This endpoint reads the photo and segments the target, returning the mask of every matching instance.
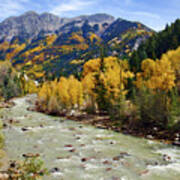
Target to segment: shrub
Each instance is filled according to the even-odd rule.
[[[155,93],[147,89],[140,89],[136,95],[135,100],[134,99],[136,106],[137,106],[140,120],[140,124],[145,128],[150,128],[155,126],[161,128],[166,128],[171,117],[169,99],[166,93],[164,92],[158,91],[160,92]]]
[[[15,96],[19,96],[21,94],[20,83],[18,79],[16,71],[13,68],[9,62],[5,61],[0,63],[0,96],[7,100]]]
[[[120,101],[115,103],[117,104],[112,104],[109,109],[108,114],[110,115],[110,119],[113,120],[118,121],[120,125],[128,125],[129,128],[135,124],[137,122],[135,122],[137,118],[137,108],[135,106],[131,101],[125,99],[125,97],[123,97],[119,100]]]
[[[170,92],[171,102],[171,106],[170,110],[171,116],[170,120],[168,124],[168,127],[171,129],[177,129],[177,127],[180,127],[180,96],[179,96],[177,88],[175,88]]]
[[[48,175],[48,173],[47,169],[43,168],[43,162],[37,155],[33,155],[29,157],[25,157],[25,160],[22,162],[11,162],[9,167],[7,173],[9,177],[8,179],[11,180],[37,180],[42,179],[43,176]]]

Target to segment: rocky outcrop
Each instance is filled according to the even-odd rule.
[[[33,11],[29,11],[22,15],[17,17],[11,17],[6,19],[1,23],[0,24],[0,30],[1,28],[0,35],[0,40],[5,39],[9,41],[13,39],[15,37],[20,37],[20,39],[32,39],[36,37],[41,33],[46,34],[51,34],[56,32],[57,31],[66,24],[70,23],[74,25],[75,26],[83,26],[83,25],[87,20],[92,26],[93,27],[94,25],[101,26],[98,30],[101,31],[105,28],[105,26],[103,27],[104,23],[110,24],[114,21],[114,17],[106,14],[98,14],[87,16],[81,16],[73,18],[61,18],[50,13],[47,13],[39,14]]]

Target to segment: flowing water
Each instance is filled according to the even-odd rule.
[[[8,159],[22,159],[22,154],[29,153],[39,153],[44,161],[47,168],[50,169],[56,168],[49,176],[44,178],[46,180],[180,180],[180,148],[167,145],[157,142],[125,135],[106,130],[98,129],[91,126],[84,125],[68,120],[63,119],[58,117],[54,117],[39,113],[27,111],[27,107],[31,106],[28,100],[32,98],[32,96],[29,96],[13,100],[17,104],[13,107],[8,109],[4,109],[0,112],[2,120],[6,122],[11,119],[19,121],[18,123],[9,125],[3,131],[5,138],[5,149]],[[21,129],[25,127],[27,131]],[[168,155],[171,158],[167,158]]]

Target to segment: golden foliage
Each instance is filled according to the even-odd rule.
[[[36,47],[25,52],[25,55],[28,56],[35,52],[39,52],[45,48],[45,47],[42,43],[38,46],[36,46]]]
[[[85,76],[84,77],[82,80],[82,83],[84,91],[85,94],[88,95],[95,97],[95,94],[93,90],[95,88],[95,84],[96,80],[94,74],[92,73],[90,73]]]
[[[67,79],[63,77],[60,79],[59,88],[60,98],[63,104],[65,104],[67,106],[73,107],[82,105],[83,101],[83,90],[81,82],[74,78],[74,76],[71,76]]]
[[[84,43],[85,42],[85,38],[84,40],[83,36],[81,36],[81,35],[76,33],[72,33],[72,37],[71,35],[70,39],[75,40],[79,41],[77,42]]]
[[[75,76],[70,76],[69,78],[61,77],[59,81],[55,80],[51,82],[45,82],[42,87],[38,95],[44,111],[55,112],[59,112],[64,109],[78,108],[88,104],[89,101],[94,107],[97,102],[98,93],[94,90],[98,88],[98,84],[100,80],[106,93],[102,95],[113,105],[118,101],[119,101],[120,97],[124,97],[128,91],[127,88],[128,79],[134,78],[134,74],[130,71],[128,61],[119,59],[115,57],[108,57],[103,59],[103,60],[99,58],[90,60],[85,63],[83,67],[82,77],[81,82],[73,77]],[[157,92],[165,91],[166,92],[172,89],[175,85],[176,76],[178,76],[180,68],[180,48],[173,51],[169,51],[168,53],[163,55],[161,59],[155,61],[151,59],[146,59],[142,62],[141,67],[142,71],[136,74],[136,78],[135,85],[139,88],[143,88],[144,86]],[[75,60],[70,63],[76,64],[80,60]],[[103,64],[103,71],[102,68],[102,62]]]
[[[46,42],[48,46],[53,44],[57,38],[57,35],[53,34],[54,35],[50,35],[46,37]]]
[[[174,72],[175,70],[177,76],[179,76],[180,74],[180,47],[175,50],[171,50],[167,52],[167,53],[162,56],[162,59],[164,59],[168,60],[171,64],[172,69],[174,69]]]
[[[10,48],[14,49],[10,52],[6,54],[6,59],[9,60],[11,60],[14,56],[15,58],[15,54],[16,55],[26,47],[26,44],[24,43],[20,45],[18,44],[13,44],[8,48],[12,49]]]
[[[133,73],[129,71],[129,66],[127,61],[123,61],[118,59],[115,57],[108,57],[104,59],[104,67],[105,71],[100,73],[100,79],[103,83],[105,87],[106,91],[107,98],[113,99],[112,100],[112,101],[119,97],[121,95],[126,94],[126,92],[127,92],[125,87],[127,83],[127,79],[134,77]],[[88,61],[84,66],[82,84],[83,82],[84,91],[88,93],[88,94],[92,96],[96,96],[95,92],[94,94],[94,89],[96,85],[96,80],[95,76],[99,73],[100,65],[100,59],[95,59]]]
[[[82,83],[76,79],[75,80],[74,76],[70,76],[69,78],[61,77],[59,81],[55,80],[51,82],[45,82],[39,92],[38,95],[41,102],[42,108],[44,111],[47,110],[50,112],[59,112],[60,110],[60,108],[67,108],[65,109],[72,108],[79,108],[83,103],[83,90]]]
[[[91,73],[94,73],[99,71],[100,63],[100,59],[99,58],[97,59],[93,59],[86,62],[83,67],[83,74],[84,78],[87,74]]]
[[[159,90],[168,91],[172,89],[175,85],[175,74],[174,70],[171,66],[171,62],[166,58],[162,58],[161,60],[157,60],[155,61],[151,59],[147,59],[143,61],[141,67],[142,71],[141,73],[137,73],[136,78],[137,79],[135,83],[138,88],[146,87],[153,90]]]
[[[78,60],[75,59],[71,61],[70,64],[75,64],[76,65],[85,63],[84,62],[84,60],[76,59]]]
[[[63,45],[59,47],[62,49],[63,53],[68,53],[73,51],[73,46],[71,45]]]
[[[178,85],[179,81],[180,73],[180,46],[178,49],[169,51],[163,55],[162,56],[160,60],[157,60],[155,61],[151,59],[147,59],[142,62],[141,68],[143,72],[139,73],[137,73],[136,78],[137,79],[135,83],[138,88],[145,86],[148,88],[155,90],[159,90],[168,91],[170,90],[177,85]],[[175,83],[176,81],[176,85]]]
[[[40,79],[44,77],[45,73],[41,64],[33,64],[32,61],[30,61],[26,63],[26,67],[27,67],[25,71],[24,71],[27,75],[29,77],[32,79],[37,80],[35,79]]]
[[[98,42],[102,41],[101,40],[99,36],[94,33],[91,33],[89,37],[89,38],[92,44],[94,41],[94,40]]]
[[[39,90],[37,85],[34,80],[28,78],[27,75],[26,75],[23,73],[21,73],[19,79],[20,77],[20,86],[23,93],[23,95],[27,94],[31,94],[39,92],[37,91]]]

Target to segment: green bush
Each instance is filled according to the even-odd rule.
[[[126,118],[126,114],[127,116],[126,112],[127,108],[125,99],[124,98],[120,98],[122,99],[118,99],[120,100],[114,104],[113,103],[110,107],[109,105],[108,114],[110,115],[110,119],[115,120],[119,120],[122,124]]]
[[[171,120],[170,106],[171,106],[169,102],[168,95],[164,92],[156,92],[156,93],[149,91],[151,90],[144,89],[143,90],[139,90],[136,94],[134,98],[134,102],[138,109],[138,113],[140,121],[139,123],[145,128],[158,127],[161,129],[163,129],[167,128],[170,118]]]
[[[176,130],[176,128],[177,130],[179,126],[180,128],[180,96],[179,96],[177,88],[173,89],[170,93],[171,101],[171,106],[170,110],[171,116],[170,120],[168,124],[168,128]]]
[[[7,100],[13,97],[18,96],[21,94],[20,82],[19,81],[18,76],[17,78],[17,73],[13,68],[10,63],[5,61],[0,63],[0,96]]]
[[[30,156],[26,156],[24,161],[22,162],[11,162],[9,167],[7,173],[9,176],[8,180],[37,180],[42,179],[43,176],[48,175],[48,173],[47,169],[43,168],[43,162],[37,155],[34,155]]]

